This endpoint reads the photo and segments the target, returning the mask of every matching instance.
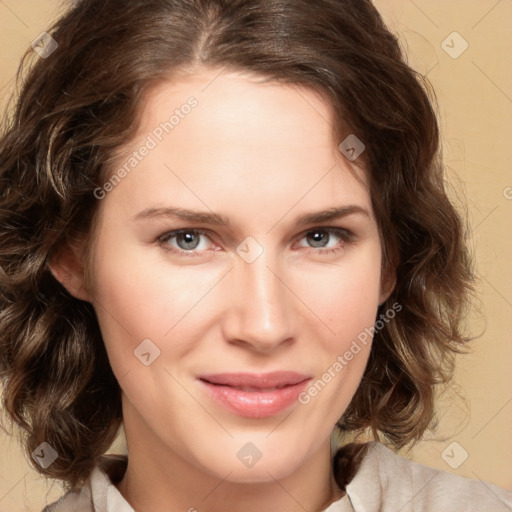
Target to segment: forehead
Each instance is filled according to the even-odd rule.
[[[138,131],[141,135],[153,129],[162,121],[162,116],[170,117],[173,112],[186,104],[188,99],[193,98],[198,102],[198,108],[194,109],[194,114],[199,114],[201,125],[207,121],[211,130],[208,140],[213,141],[214,134],[226,142],[234,140],[245,145],[264,144],[271,146],[286,144],[293,146],[298,142],[315,147],[331,147],[336,142],[333,130],[333,112],[326,96],[318,91],[296,84],[284,84],[258,75],[241,72],[205,68],[192,73],[181,73],[166,81],[160,81],[154,84],[146,91],[141,108],[141,120]],[[204,136],[198,143],[207,141]],[[239,129],[243,121],[243,131]],[[187,125],[194,122],[188,120]]]
[[[148,202],[187,201],[189,207],[200,198],[209,205],[219,206],[219,196],[225,207],[226,200],[247,208],[252,204],[267,205],[281,202],[289,205],[301,200],[306,208],[315,209],[318,203],[337,202],[353,203],[353,197],[368,204],[365,175],[361,169],[354,168],[339,150],[333,127],[333,110],[325,97],[310,88],[268,81],[253,75],[215,70],[203,70],[196,73],[179,76],[157,83],[147,90],[140,107],[140,116],[137,134],[117,155],[111,173],[123,166],[131,172],[111,195],[123,194],[132,207],[146,208]],[[142,158],[136,155],[143,146],[152,147]]]

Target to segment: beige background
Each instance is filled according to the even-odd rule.
[[[469,207],[473,244],[478,263],[480,295],[486,320],[484,335],[475,343],[472,354],[459,359],[456,384],[443,395],[439,409],[441,424],[438,438],[423,441],[408,456],[423,463],[475,479],[481,479],[512,489],[512,384],[510,365],[512,358],[512,274],[509,263],[512,259],[511,221],[512,217],[511,129],[512,97],[512,70],[510,66],[512,34],[509,28],[512,17],[512,1],[505,0],[379,0],[375,2],[393,31],[399,34],[410,55],[410,63],[420,72],[427,73],[437,93],[450,181],[465,193]],[[54,0],[0,0],[0,107],[11,93],[18,61],[25,48],[41,33],[58,14],[62,4]],[[60,495],[59,484],[46,482],[28,465],[17,443],[0,432],[0,512],[40,511],[44,504]],[[442,41],[450,52],[459,52],[464,42],[457,36],[450,36],[456,30],[470,47],[456,59],[443,50]],[[481,317],[470,319],[475,334],[485,325]],[[455,395],[460,387],[466,394],[466,407]],[[123,449],[122,438],[114,450]]]

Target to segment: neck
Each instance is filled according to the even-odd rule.
[[[224,477],[214,475],[203,468],[190,462],[168,447],[162,448],[146,430],[143,436],[125,426],[129,453],[127,469],[122,479],[117,486],[122,495],[136,511],[150,510],[154,512],[186,511],[191,512],[224,512],[228,507],[231,512],[269,512],[277,510],[285,512],[321,511],[343,496],[334,479],[332,472],[330,446],[329,440],[320,446],[307,461],[284,478],[277,480],[270,475],[266,481],[253,483],[231,482],[227,473]]]
[[[136,511],[150,510],[156,512],[186,511],[191,512],[225,512],[228,503],[231,512],[273,512],[277,510],[284,512],[301,512],[305,510],[320,511],[325,509],[333,502],[341,498],[343,494],[329,478],[323,487],[318,487],[306,481],[300,486],[290,478],[267,483],[247,484],[234,483],[212,477],[204,476],[199,480],[192,482],[184,478],[176,478],[176,474],[168,476],[146,472],[144,476],[132,470],[130,463],[125,476],[118,485],[119,491]]]

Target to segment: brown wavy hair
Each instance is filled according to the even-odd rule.
[[[398,449],[421,438],[434,418],[435,385],[448,381],[453,369],[453,358],[468,342],[460,326],[470,295],[473,276],[465,240],[465,224],[446,194],[434,94],[426,79],[408,66],[399,44],[369,0],[81,0],[48,30],[59,47],[42,59],[29,48],[20,66],[18,92],[0,140],[0,367],[5,411],[24,430],[27,453],[46,441],[58,452],[58,459],[46,469],[34,465],[43,474],[65,480],[72,489],[82,484],[101,454],[109,448],[122,421],[120,388],[110,368],[93,305],[70,295],[49,271],[49,259],[58,249],[94,234],[98,201],[93,192],[109,178],[111,157],[133,136],[139,121],[141,100],[148,87],[179,72],[205,67],[251,72],[269,80],[306,86],[325,95],[334,111],[333,132],[340,142],[350,132],[365,143],[364,161],[383,246],[383,272],[396,272],[397,284],[379,314],[397,303],[403,308],[376,333],[367,368],[357,392],[338,425],[342,430],[358,432],[368,429]]]

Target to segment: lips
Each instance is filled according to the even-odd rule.
[[[307,379],[309,377],[295,372],[284,371],[262,374],[238,373],[229,373],[209,375],[199,377],[199,378],[212,384],[222,385],[232,387],[248,387],[261,390],[267,388],[281,388],[290,385],[294,385]]]
[[[296,372],[282,371],[263,374],[237,373],[227,373],[198,376],[200,382],[214,401],[229,411],[238,415],[251,418],[262,418],[278,414],[297,402],[297,398],[311,377]]]

